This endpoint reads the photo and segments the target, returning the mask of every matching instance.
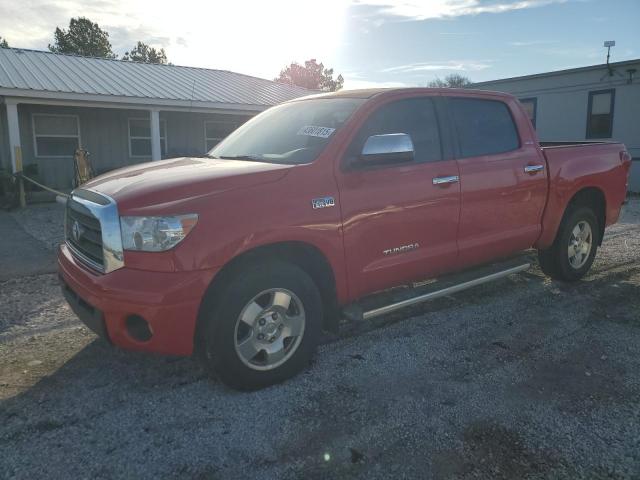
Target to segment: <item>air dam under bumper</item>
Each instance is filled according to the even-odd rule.
[[[104,324],[104,335],[111,342],[121,348],[175,355],[190,355],[193,351],[193,340],[198,312],[204,293],[218,269],[182,272],[152,272],[123,268],[105,275],[93,272],[75,259],[66,245],[61,245],[58,254],[58,266],[62,287],[71,291],[69,302],[83,322],[95,331],[96,322],[100,325],[100,315]],[[127,329],[127,319],[134,316],[142,317],[148,322],[152,335],[148,341],[136,340]],[[91,315],[87,316],[84,310],[88,310]],[[79,304],[85,309],[77,310]]]

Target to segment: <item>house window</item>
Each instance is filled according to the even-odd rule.
[[[80,137],[79,120],[77,116],[71,115],[32,114],[35,156],[38,157],[73,157],[75,150],[80,147]]]
[[[147,118],[131,118],[128,125],[129,131],[129,153],[130,157],[151,157],[152,153],[151,142],[151,133],[150,120]],[[167,131],[166,120],[160,120],[160,134],[161,156],[165,158],[167,150],[167,144],[166,133]]]
[[[537,98],[526,98],[520,99],[520,103],[521,103],[531,122],[534,128],[536,128],[537,106]]]
[[[587,131],[586,138],[611,138],[612,134],[614,106],[615,90],[605,90],[589,92],[588,103]]]
[[[220,120],[214,120],[212,121],[205,121],[205,151],[208,152],[213,148],[223,139],[231,133],[239,126],[239,122],[235,122]]]

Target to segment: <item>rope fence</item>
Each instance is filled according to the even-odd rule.
[[[43,189],[65,198],[69,198],[69,195],[65,193],[46,186],[29,177],[25,176],[22,172],[17,172],[14,176],[19,179],[27,180],[29,182]]]
[[[24,185],[24,180],[44,190],[52,193],[56,195],[56,201],[65,204],[70,195],[45,185],[32,178],[25,175],[22,166],[22,149],[18,144],[14,148],[13,165],[13,173],[11,175],[14,180],[14,186],[10,188],[9,192],[13,191],[12,196],[16,205],[22,208],[26,207],[26,201]],[[74,152],[73,156],[74,178],[74,186],[84,184],[95,176],[93,169],[89,160],[90,153],[86,150],[82,148],[77,148]]]

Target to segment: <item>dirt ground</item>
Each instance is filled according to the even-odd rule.
[[[589,277],[576,284],[563,284],[547,279],[536,269],[408,310],[326,340],[308,371],[283,384],[253,393],[237,393],[206,377],[192,360],[131,353],[109,347],[82,326],[62,300],[55,273],[27,273],[0,281],[0,478],[426,478],[640,478],[640,199],[633,199],[620,223],[609,229]],[[60,206],[35,207],[33,215],[11,216],[42,248],[42,266],[52,253]]]

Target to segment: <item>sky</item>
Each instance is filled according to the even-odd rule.
[[[169,61],[174,64],[228,70],[273,79],[286,64],[315,58],[345,77],[345,89],[378,86],[423,86],[435,78],[458,72],[474,82],[603,63],[606,58],[605,40],[616,40],[616,46],[612,50],[612,62],[640,58],[640,0],[323,0],[319,1],[285,0],[252,1],[246,0],[0,0],[0,34],[13,47],[46,50],[56,27],[66,28],[71,17],[86,16],[109,32],[114,51],[120,55],[134,46],[138,40],[166,50]]]

